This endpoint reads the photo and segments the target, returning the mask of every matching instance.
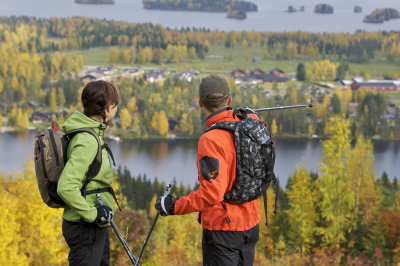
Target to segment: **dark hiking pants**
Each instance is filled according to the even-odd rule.
[[[63,219],[62,229],[64,238],[70,249],[69,255],[68,257],[69,265],[73,266],[78,265],[93,266],[106,265],[110,265],[110,258],[109,237],[108,228],[102,228],[94,224],[83,222],[70,222]]]
[[[203,252],[203,266],[223,266],[225,265],[234,266],[238,265],[249,266],[253,265],[255,252],[255,246],[259,238],[259,225],[256,226],[246,231],[241,232],[227,231],[215,231],[203,230],[202,248]]]

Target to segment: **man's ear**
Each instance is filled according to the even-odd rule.
[[[204,107],[203,103],[202,102],[200,98],[198,101],[200,107]]]
[[[230,106],[231,104],[232,99],[231,96],[229,96],[227,105]]]

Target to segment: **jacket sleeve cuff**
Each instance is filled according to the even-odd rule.
[[[94,222],[97,216],[97,210],[94,206],[92,209],[84,213],[86,214],[83,216],[82,217],[85,221],[90,223]]]

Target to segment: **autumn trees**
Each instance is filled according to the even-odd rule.
[[[360,135],[352,145],[350,134],[351,122],[340,116],[329,119],[327,129],[330,138],[323,141],[321,165],[318,173],[310,173],[305,166],[300,163],[290,179],[285,190],[279,188],[276,217],[273,213],[275,202],[275,187],[267,189],[268,219],[269,227],[265,227],[266,218],[262,199],[260,202],[261,217],[260,228],[260,237],[257,244],[255,264],[269,263],[284,264],[293,263],[298,264],[319,263],[344,264],[398,263],[400,259],[399,227],[400,207],[400,197],[397,179],[391,180],[385,175],[380,178],[376,177],[373,153],[373,146],[370,140]],[[33,188],[37,186],[32,167],[28,165],[24,172],[12,177],[7,174],[0,174],[0,207],[2,211],[0,218],[0,260],[1,264],[27,265],[31,263],[59,265],[66,262],[68,250],[61,234],[61,212],[46,206],[41,200],[38,190]],[[155,179],[151,180],[145,176],[132,176],[128,170],[119,168],[113,185],[123,209],[122,213],[116,213],[115,221],[135,254],[139,251],[155,213],[154,204],[156,197],[163,194],[164,183]],[[201,263],[201,227],[197,222],[197,214],[159,218],[142,259],[142,264],[153,265],[160,265],[168,261],[171,265],[197,264]],[[111,232],[111,257],[113,265],[124,265],[130,261],[115,235]],[[174,182],[172,193],[177,197],[188,194],[193,188],[180,186]]]

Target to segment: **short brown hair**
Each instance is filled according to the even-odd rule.
[[[84,109],[84,114],[89,117],[95,115],[101,115],[104,122],[106,118],[106,115],[104,110],[108,107],[112,105],[118,105],[118,93],[115,87],[111,83],[104,81],[100,80],[98,81],[94,81],[87,83],[83,90],[82,94],[81,99]]]
[[[221,99],[222,97],[222,100],[216,101],[202,101],[204,108],[211,112],[214,112],[226,107],[229,97],[227,98],[226,99],[222,93],[211,93],[213,94],[209,94],[208,97],[210,99]]]

